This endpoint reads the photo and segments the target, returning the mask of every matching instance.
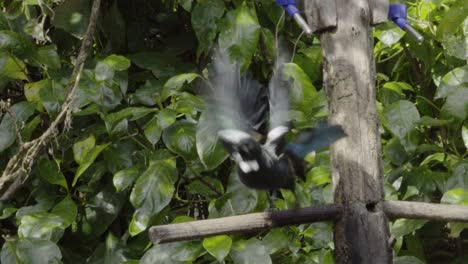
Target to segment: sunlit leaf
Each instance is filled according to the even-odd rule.
[[[401,100],[393,104],[386,108],[384,114],[387,128],[394,134],[401,139],[405,137],[415,126],[420,120],[420,116],[418,111],[414,104],[410,102],[405,100]]]
[[[234,10],[229,12],[225,17],[221,23],[220,30],[220,34],[218,40],[219,47],[228,51],[232,60],[238,61],[244,70],[247,69],[251,62],[252,57],[254,54],[257,47],[260,35],[260,26],[255,13],[245,2]]]
[[[195,135],[196,133],[196,125],[192,123],[185,121],[177,121],[177,122],[168,127],[166,130],[164,130],[162,138],[167,148],[173,152],[178,154],[187,160],[191,160],[197,158],[196,143]]]
[[[240,240],[236,241],[233,245],[232,252],[232,257],[236,263],[242,263],[271,264],[272,261],[265,246],[264,246],[262,242],[255,238],[252,238],[248,240]]]
[[[193,9],[191,18],[192,26],[199,42],[199,46],[197,52],[197,56],[208,50],[212,44],[212,42],[216,36],[218,24],[219,20],[223,14],[225,9],[224,5],[224,1],[220,0],[204,0],[202,1],[197,1],[197,5]]]
[[[154,163],[139,177],[134,186],[130,196],[130,201],[136,210],[129,228],[130,234],[135,235],[145,230],[148,226],[150,218],[161,211],[171,201],[174,190],[175,190],[174,185],[176,178],[175,162],[172,160],[164,160]]]
[[[61,263],[62,254],[58,246],[53,242],[49,240],[38,239],[34,238],[22,238],[17,240],[12,240],[6,241],[3,245],[2,250],[0,254],[0,259],[1,263],[18,263],[18,261],[22,261],[19,263],[42,264],[56,264]]]
[[[231,248],[232,243],[232,239],[228,236],[224,235],[219,235],[221,236],[218,236],[207,238],[203,240],[203,247],[213,256],[220,262],[222,262],[227,255],[228,255]]]
[[[14,143],[17,137],[18,131],[21,127],[23,122],[27,121],[32,114],[33,116],[35,105],[26,101],[22,101],[12,106],[7,113],[4,113],[0,123],[0,152],[4,151]]]
[[[200,118],[197,125],[196,136],[196,140],[197,152],[200,159],[207,169],[210,170],[216,168],[220,164],[228,157],[228,153],[224,149],[224,148],[218,141],[218,136],[216,132],[215,124],[215,120],[210,120],[208,114],[204,113]]]
[[[391,225],[390,230],[392,235],[398,238],[411,233],[421,228],[427,221],[428,220],[412,219],[398,219]]]

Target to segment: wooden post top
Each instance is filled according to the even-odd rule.
[[[325,1],[321,0],[298,0],[298,6],[307,21],[313,32],[318,33],[328,30],[334,29],[337,25],[337,21],[336,0],[329,0]],[[388,12],[389,0],[368,0],[369,4],[370,16],[370,21],[371,25],[374,25],[388,21],[387,20]]]

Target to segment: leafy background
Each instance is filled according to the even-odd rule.
[[[1,263],[233,263],[333,263],[332,224],[323,222],[276,229],[253,236],[219,236],[198,241],[182,242],[153,247],[146,234],[149,226],[263,211],[267,205],[265,193],[243,188],[232,169],[233,165],[211,134],[204,113],[205,105],[199,91],[206,79],[211,47],[215,45],[228,48],[232,56],[241,62],[244,69],[264,83],[270,75],[275,52],[275,30],[277,26],[291,48],[301,32],[288,20],[277,23],[283,13],[273,0],[246,1],[200,0],[105,0],[103,4],[91,57],[85,66],[73,110],[73,125],[51,141],[36,161],[29,179],[11,201],[0,203]],[[467,63],[468,5],[464,0],[426,0],[408,2],[410,21],[427,39],[421,46],[389,22],[374,29],[378,99],[386,183],[386,199],[430,202],[468,205],[468,126],[465,122],[468,110],[468,68]],[[89,20],[91,0],[7,0],[0,3],[0,94],[2,110],[0,114],[0,168],[4,168],[21,143],[40,136],[56,116],[66,96],[66,86]],[[468,263],[467,225],[402,219],[391,223],[391,231],[396,241],[394,245],[395,263]],[[318,38],[303,38],[298,41],[293,63],[288,65],[287,72],[294,80],[294,90],[307,96],[293,99],[293,114],[300,127],[311,125],[327,117],[327,103],[322,87],[320,42]],[[306,181],[298,183],[297,198],[302,207],[331,202],[329,161],[327,150],[309,158]],[[295,200],[289,193],[283,193],[284,199],[275,200],[280,209],[290,208]]]

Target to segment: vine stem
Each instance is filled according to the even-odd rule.
[[[8,161],[7,165],[0,178],[0,201],[8,200],[12,198],[15,193],[19,188],[28,178],[30,170],[42,149],[47,145],[47,143],[52,137],[57,135],[58,128],[60,124],[64,123],[67,130],[71,125],[71,117],[72,107],[76,98],[76,93],[85,62],[88,56],[93,43],[93,39],[96,29],[97,20],[100,15],[101,0],[94,0],[91,12],[90,21],[88,25],[87,31],[81,45],[67,88],[68,94],[66,99],[61,108],[60,112],[43,134],[39,137],[33,140],[20,145],[19,149],[15,155]]]

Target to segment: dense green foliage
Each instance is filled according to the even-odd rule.
[[[228,48],[232,57],[240,61],[245,69],[265,84],[270,75],[275,52],[275,28],[283,12],[272,0],[245,1],[201,0],[105,0],[91,57],[85,66],[74,107],[72,128],[61,133],[51,141],[37,159],[28,180],[11,201],[0,203],[1,263],[177,263],[184,262],[211,263],[218,261],[241,263],[333,263],[332,223],[318,223],[278,229],[255,236],[220,236],[197,241],[176,243],[153,247],[147,236],[148,226],[263,211],[267,205],[265,193],[247,189],[241,185],[224,150],[218,144],[204,115],[205,103],[198,90],[206,79],[211,47],[215,45]],[[379,25],[374,31],[377,68],[378,111],[380,116],[387,199],[425,201],[468,205],[468,124],[464,124],[468,111],[468,68],[466,64],[468,39],[467,2],[462,0],[423,0],[409,3],[410,22],[427,38],[420,46],[392,24]],[[89,21],[91,0],[7,0],[0,3],[0,95],[2,106],[0,117],[0,172],[17,150],[20,143],[40,136],[56,116],[67,94],[66,88],[81,41]],[[418,263],[442,261],[468,262],[465,225],[454,223],[435,223],[418,220],[397,220],[390,225],[395,240],[396,263]],[[288,64],[287,71],[294,83],[293,113],[299,127],[311,126],[327,117],[327,103],[322,86],[321,52],[319,39],[302,37],[298,42],[293,64]],[[297,183],[297,199],[302,207],[331,202],[329,161],[327,150],[308,158],[307,181]],[[278,24],[279,31],[291,48],[301,32],[287,19]],[[284,191],[281,199],[275,201],[280,209],[292,207],[295,197]]]

